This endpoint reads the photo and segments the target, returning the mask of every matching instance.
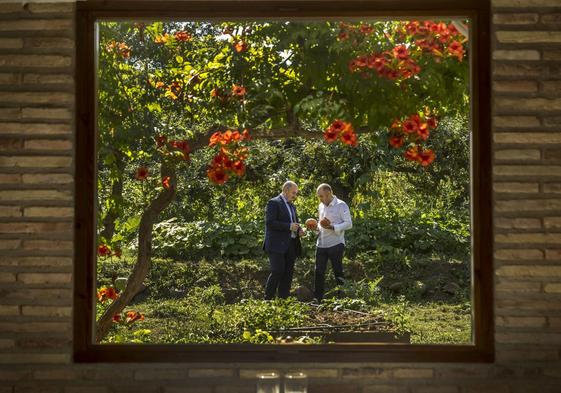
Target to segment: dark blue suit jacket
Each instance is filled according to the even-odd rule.
[[[288,249],[291,236],[290,227],[291,222],[289,212],[287,207],[280,195],[269,200],[266,207],[266,223],[265,238],[263,248],[266,252],[281,253],[285,253]],[[297,236],[296,254],[297,256],[301,255],[301,245],[299,237]],[[298,216],[296,212],[296,222],[298,222]]]

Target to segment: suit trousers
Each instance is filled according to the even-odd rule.
[[[343,258],[345,245],[341,243],[334,246],[326,248],[316,248],[315,276],[314,283],[314,296],[319,302],[323,299],[325,287],[325,276],[327,268],[328,260],[330,260],[337,285],[341,285],[344,283],[343,266],[342,262]]]
[[[288,250],[284,253],[280,253],[268,252],[271,272],[267,280],[265,288],[265,299],[269,300],[274,298],[278,289],[278,297],[285,299],[290,295],[291,283],[292,281],[296,256],[296,239],[290,239]]]

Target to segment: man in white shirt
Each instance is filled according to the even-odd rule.
[[[319,302],[323,299],[325,288],[325,277],[328,261],[330,261],[337,284],[340,285],[344,283],[343,268],[343,259],[345,244],[345,240],[344,235],[345,231],[352,228],[352,221],[350,211],[348,205],[334,195],[331,186],[325,183],[318,186],[317,191],[317,195],[320,201],[318,209],[319,215],[319,226],[312,224],[310,228],[318,230],[318,237],[316,245],[314,292],[315,299]]]

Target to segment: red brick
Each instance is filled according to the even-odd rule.
[[[35,190],[31,190],[12,190],[0,191],[0,201],[19,201],[26,200],[24,201],[35,200],[40,201],[44,203],[46,200],[67,201],[72,200],[72,191],[49,190],[43,190],[39,189]]]
[[[52,13],[57,14],[66,13],[70,13],[75,10],[73,2],[60,2],[52,1],[48,3],[33,2],[27,3],[28,7],[26,8],[32,13],[37,14]]]
[[[561,161],[561,148],[556,148],[558,149],[544,149],[544,159],[547,161]]]
[[[561,266],[541,265],[506,265],[499,267],[496,271],[497,276],[523,277],[561,277]]]
[[[43,223],[31,222],[14,222],[12,223],[0,223],[0,233],[13,233],[30,234],[43,233],[70,232],[73,228],[72,223],[60,222],[47,222]]]
[[[530,362],[546,362],[559,360],[558,351],[550,348],[533,349],[527,348],[529,349],[516,349],[510,350],[502,349],[498,351],[496,355],[498,362],[519,362],[523,363]]]
[[[55,317],[69,317],[72,315],[72,311],[71,307],[47,306],[31,306],[23,305],[21,310],[22,315],[27,316]],[[50,283],[49,281],[44,283]]]
[[[536,249],[523,249],[516,248],[512,249],[499,249],[495,251],[495,258],[504,260],[515,259],[522,259],[520,260],[529,259],[543,259],[544,255],[542,250]]]
[[[71,283],[72,275],[69,273],[18,273],[18,280],[26,284],[66,284]]]
[[[497,31],[496,35],[498,42],[502,43],[529,44],[533,44],[546,43],[548,44],[561,43],[561,32],[551,31]]]
[[[537,13],[495,13],[493,16],[493,23],[496,24],[521,25],[529,25],[534,24],[538,22],[539,16]]]
[[[495,160],[505,160],[528,161],[539,161],[541,157],[541,152],[537,149],[508,149],[502,150],[495,150]]]
[[[23,146],[23,140],[19,138],[1,138],[0,141],[0,151],[8,151],[21,150]]]
[[[21,12],[23,9],[23,3],[19,3],[7,2],[2,4],[2,7],[0,7],[0,14],[4,14],[17,13]]]
[[[7,121],[19,120],[21,117],[21,109],[19,108],[0,108],[0,120],[9,120]],[[4,84],[3,80],[3,76],[6,74],[0,74],[0,85]],[[11,84],[13,83],[8,83]]]
[[[64,218],[73,217],[74,213],[74,209],[70,207],[31,207],[27,208],[24,208],[24,217],[45,217]]]
[[[16,281],[16,277],[15,273],[7,272],[1,272],[0,270],[0,283],[12,283]]]
[[[42,337],[40,338],[23,338],[19,339],[17,343],[18,347],[28,350],[35,349],[43,349],[47,350],[58,349],[63,349],[71,347],[72,342],[70,338],[56,338]]]
[[[21,242],[23,242],[19,239],[0,239],[0,250],[13,250],[17,249],[21,247]]]
[[[32,48],[53,48],[70,49],[74,48],[74,40],[67,38],[60,38],[56,37],[56,38],[35,37],[33,38],[25,38],[25,47]]]
[[[72,120],[72,114],[71,110],[64,108],[23,108],[21,115],[23,119],[41,119],[64,120]]]
[[[0,266],[8,266],[31,267],[66,267],[72,265],[72,258],[62,257],[31,256],[27,256],[23,257],[19,256],[0,256]]]
[[[493,190],[498,193],[539,193],[539,183],[514,182],[495,182],[493,185]]]
[[[0,38],[0,49],[18,49],[23,48],[23,39],[19,38]]]
[[[561,260],[561,249],[546,249],[545,252],[545,259],[548,260]]]
[[[19,307],[20,306],[14,305],[0,305],[0,316],[16,316],[20,314]]]
[[[502,132],[494,134],[494,139],[496,143],[513,144],[525,144],[523,145],[539,144],[541,145],[550,143],[555,144],[561,143],[561,133],[550,132],[546,133],[534,132],[524,132],[512,133]]]
[[[16,85],[20,83],[21,78],[20,74],[14,73],[0,73],[0,85]],[[21,110],[18,108],[2,108],[2,110],[15,110],[18,112]],[[19,116],[16,117],[19,118]]]
[[[550,13],[542,15],[541,16],[540,21],[544,24],[553,24],[557,25],[561,24],[561,13]]]
[[[0,55],[0,67],[26,67],[41,68],[56,67],[54,68],[63,67],[70,67],[72,64],[72,60],[70,56],[50,55]]]
[[[72,175],[67,173],[41,173],[39,174],[23,174],[22,179],[24,184],[67,184],[72,183],[74,179]]]
[[[53,240],[23,240],[23,249],[28,250],[59,251],[69,251],[73,250],[73,241]]]
[[[493,91],[501,93],[529,93],[538,91],[538,83],[535,81],[513,80],[515,81],[493,81]]]
[[[60,333],[69,332],[71,329],[70,323],[50,322],[26,322],[22,323],[12,322],[0,322],[0,332],[9,333],[42,333],[55,332]]]
[[[48,135],[71,134],[71,126],[68,124],[60,123],[21,123],[0,123],[0,128],[4,134],[40,135]],[[52,94],[55,95],[64,93],[41,93],[37,92],[38,98],[47,97]],[[28,93],[20,93],[14,92],[13,95],[16,96],[26,94]],[[0,91],[0,102],[2,96],[4,93]],[[30,100],[32,104],[34,100]]]
[[[495,225],[497,228],[510,229],[532,229],[541,228],[541,220],[533,218],[504,218],[496,217],[495,220]]]
[[[51,304],[55,303],[59,305],[70,305],[72,302],[72,289],[68,288],[64,289],[56,288],[47,289],[39,288],[30,289],[24,288],[14,288],[16,289],[4,290],[0,290],[0,302],[21,304],[22,303],[51,305]]]
[[[542,75],[544,71],[541,67],[536,65],[518,64],[502,63],[496,62],[493,67],[492,71],[494,76],[520,77],[522,78],[537,77]],[[512,107],[508,108],[512,110]]]
[[[54,102],[60,105],[67,105],[72,104],[74,100],[74,96],[72,93],[60,92],[8,92],[0,91],[0,103],[21,104],[50,104]],[[2,128],[2,132],[5,132],[5,126],[0,124]],[[69,129],[67,133],[71,133]],[[44,134],[44,131],[39,133]]]
[[[57,369],[49,369],[37,370],[33,372],[34,379],[41,380],[70,380],[79,379],[81,375],[79,371],[73,370],[69,368],[61,368]]]
[[[22,215],[22,208],[18,206],[0,206],[0,217],[21,217]]]
[[[308,393],[360,393],[360,389],[358,385],[350,384],[310,384],[308,387]]]
[[[544,183],[543,187],[543,191],[544,193],[561,194],[561,183]]]
[[[19,19],[21,20],[4,20],[0,26],[0,31],[37,31],[60,30],[69,30],[73,29],[73,19],[31,19],[25,20]]]

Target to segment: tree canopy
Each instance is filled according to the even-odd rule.
[[[139,231],[138,263],[130,280],[130,286],[101,319],[98,339],[116,312],[120,312],[136,292],[149,267],[153,225],[159,214],[167,208],[176,195],[179,170],[189,165],[194,150],[203,150],[209,159],[205,174],[213,184],[223,184],[231,179],[245,177],[253,139],[274,140],[293,137],[323,138],[326,144],[341,144],[353,150],[366,137],[372,143],[387,143],[406,159],[423,167],[429,166],[440,156],[433,141],[439,137],[434,131],[441,119],[464,115],[469,111],[469,72],[465,21],[297,22],[293,21],[191,22],[155,22],[149,23],[99,22],[98,118],[98,186],[100,197],[98,255],[103,256],[117,254],[122,231]],[[132,166],[142,191],[142,217],[131,220],[122,219],[122,207],[131,201],[123,199],[123,180]]]

